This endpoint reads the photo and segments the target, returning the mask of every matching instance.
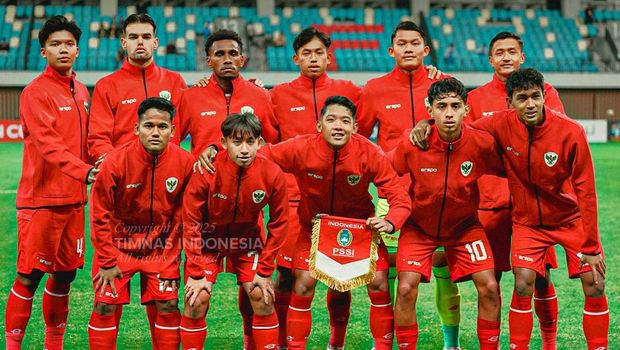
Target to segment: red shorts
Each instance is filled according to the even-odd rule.
[[[123,274],[123,277],[114,281],[118,296],[113,298],[109,285],[106,289],[103,296],[100,296],[99,290],[95,290],[95,303],[100,302],[117,305],[130,303],[130,282],[135,273],[140,273],[141,304],[146,304],[155,301],[177,300],[178,296],[178,280],[177,283],[177,290],[168,289],[163,291],[163,282],[160,282],[158,270],[161,266],[161,262],[155,257],[136,258],[123,253],[120,253],[117,259],[117,265]],[[97,257],[93,259],[92,277],[96,275],[98,271]],[[93,287],[95,289],[97,281],[93,281]]]
[[[297,212],[299,204],[299,201],[289,201],[289,209],[288,232],[283,245],[278,254],[277,261],[277,266],[293,270],[293,261],[297,248],[297,239],[301,230],[298,213]]]
[[[260,252],[256,251],[251,251],[247,252],[231,253],[228,254],[214,253],[214,258],[204,264],[204,269],[207,281],[215,283],[217,279],[217,275],[221,272],[225,272],[234,273],[237,277],[237,283],[240,284],[253,281],[256,273],[260,256]],[[225,271],[223,271],[224,265],[222,260],[226,257]],[[190,276],[185,275],[185,281]]]
[[[18,242],[17,273],[30,274],[35,269],[48,273],[70,271],[80,268],[84,265],[84,231],[85,227],[84,220],[84,206],[79,206],[39,209],[17,209]]]
[[[567,224],[551,229],[536,227],[531,227],[518,224],[513,224],[512,257],[512,263],[513,267],[527,268],[533,270],[541,276],[545,276],[545,268],[550,250],[555,255],[554,245],[559,244],[565,249],[568,268],[568,273],[570,278],[577,278],[583,272],[591,271],[590,266],[583,266],[580,270],[579,265],[580,260],[578,254],[581,250],[583,239],[585,235],[581,217]],[[599,240],[600,251],[602,251],[602,246]]]
[[[294,260],[294,268],[307,271],[309,270],[309,264],[311,245],[310,233],[301,231],[301,232],[297,241],[296,247],[296,256]],[[389,270],[389,254],[386,245],[381,239],[377,251],[378,255],[376,265],[376,271],[385,271]]]
[[[432,268],[432,255],[438,247],[444,247],[447,261],[452,281],[457,282],[469,279],[472,274],[486,270],[494,270],[494,261],[491,249],[485,233],[481,226],[477,225],[463,231],[461,235],[450,240],[437,240],[423,233],[416,228],[407,225],[401,229],[396,266],[398,272],[415,272],[422,275],[422,282],[429,282]]]
[[[498,210],[478,210],[479,221],[483,227],[490,245],[495,264],[495,271],[499,271],[503,272],[511,270],[510,259],[511,238],[512,230],[512,221],[510,209],[500,209]]]

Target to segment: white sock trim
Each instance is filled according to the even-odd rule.
[[[153,327],[164,330],[177,330],[181,327],[180,326],[176,326],[172,327],[158,325],[156,322]]]
[[[89,328],[96,331],[112,331],[117,329],[117,327],[116,326],[112,327],[104,328],[93,327],[92,325],[88,324],[88,328]]]
[[[253,329],[264,330],[270,329],[274,329],[279,327],[279,323],[273,326],[252,326]]]
[[[11,292],[16,296],[21,299],[26,300],[33,300],[34,296],[32,297],[25,297],[19,294],[12,288],[11,287]]]
[[[295,308],[295,307],[289,305],[289,309],[300,312],[308,312],[312,310],[310,308],[306,309]]]
[[[386,304],[375,304],[371,303],[370,305],[373,307],[387,307],[392,305],[391,301],[390,303]]]
[[[51,292],[46,288],[45,287],[44,292],[51,296],[56,297],[65,297],[69,295],[69,293],[65,294],[59,294]]]
[[[607,311],[599,312],[592,312],[584,310],[583,311],[584,314],[594,316],[599,316],[604,315],[609,313],[609,309],[605,310]]]
[[[554,295],[550,297],[540,298],[535,297],[532,299],[542,301],[557,299],[557,295]]]
[[[527,310],[523,310],[515,309],[511,307],[510,306],[510,311],[516,312],[519,313],[532,313],[533,310],[531,309]]]
[[[207,330],[207,326],[197,329],[193,329],[187,328],[180,326],[179,325],[179,329],[188,332],[198,332]]]

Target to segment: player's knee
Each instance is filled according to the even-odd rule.
[[[95,305],[94,309],[95,313],[96,313],[100,315],[110,315],[114,313],[115,313],[117,306],[112,304],[102,303],[104,302],[97,302]]]
[[[303,283],[296,283],[294,288],[295,294],[299,295],[297,296],[309,297],[314,295],[314,291],[315,289],[314,285]]]
[[[57,272],[52,275],[51,278],[52,278],[57,282],[66,284],[71,283],[75,280],[76,276],[76,269],[71,271]]]
[[[499,300],[498,284],[494,278],[488,280],[477,284],[477,288],[478,292],[480,298],[483,298],[491,300]]]
[[[402,299],[404,301],[411,301],[416,299],[418,294],[418,286],[417,284],[399,281],[398,288],[397,286],[398,299]]]
[[[205,317],[209,307],[209,301],[210,299],[208,294],[204,290],[196,299],[193,305],[189,305],[186,301],[183,314],[187,317],[194,319],[204,318]]]
[[[171,300],[157,301],[155,303],[158,311],[161,312],[166,313],[170,313],[174,312],[178,310],[178,302],[175,298]]]
[[[531,278],[527,274],[523,274],[517,273],[515,276],[515,291],[518,296],[529,296],[533,295],[535,282],[535,277]]]
[[[599,278],[598,283],[595,283],[593,279],[586,280],[582,279],[582,283],[585,297],[600,297],[604,295],[605,287],[605,280],[601,278]]]

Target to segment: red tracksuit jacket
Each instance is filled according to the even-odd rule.
[[[582,252],[588,254],[600,253],[597,217],[597,204],[593,163],[585,132],[579,124],[563,114],[545,107],[545,119],[542,125],[528,129],[519,119],[515,110],[495,112],[490,116],[472,123],[473,127],[489,131],[502,149],[504,163],[513,200],[513,222],[529,226],[553,227],[563,225],[582,216],[585,234]]]
[[[95,86],[90,114],[90,120],[88,140],[89,154],[95,159],[106,153],[136,138],[134,134],[134,126],[138,119],[137,113],[140,103],[149,97],[162,97],[170,100],[177,107],[181,91],[188,88],[180,74],[158,66],[154,62],[144,68],[131,65],[126,58],[122,67],[115,72],[100,79]],[[173,122],[177,129],[176,136],[181,131],[176,117]],[[179,137],[172,137],[172,142],[179,144]]]
[[[185,250],[187,258],[186,270],[190,276],[197,279],[203,277],[202,259],[215,259],[220,252],[224,254],[257,250],[256,246],[250,242],[262,241],[261,228],[262,209],[269,204],[268,236],[261,249],[256,273],[263,277],[271,276],[275,268],[275,258],[285,239],[288,229],[288,215],[289,211],[284,174],[276,164],[259,154],[248,168],[240,168],[229,158],[227,152],[220,152],[214,163],[216,170],[215,174],[193,174],[185,194],[183,215]],[[225,244],[215,244],[221,241]]]
[[[274,115],[270,97],[268,91],[244,79],[240,76],[233,80],[233,92],[228,102],[223,91],[212,73],[207,87],[194,87],[187,90],[182,93],[177,115],[183,128],[180,132],[182,138],[191,133],[191,150],[196,157],[211,144],[220,144],[221,136],[220,126],[228,115],[241,112],[242,107],[251,107],[262,124],[262,136],[268,143],[277,141],[277,131],[274,127]]]
[[[276,127],[279,132],[279,139],[283,141],[301,135],[316,133],[316,123],[320,117],[320,112],[327,97],[338,95],[347,97],[357,104],[359,99],[361,89],[350,81],[330,78],[325,73],[318,78],[314,80],[303,75],[292,81],[275,86],[270,92],[271,97],[274,108]],[[300,201],[300,195],[295,178],[290,174],[286,174],[288,186],[289,200]]]
[[[285,171],[295,175],[301,192],[301,199],[298,211],[302,228],[308,235],[311,231],[313,217],[321,213],[352,218],[365,219],[374,215],[375,209],[368,191],[369,184],[373,183],[387,194],[390,209],[385,218],[393,224],[396,230],[400,229],[410,212],[410,200],[400,182],[388,159],[380,148],[361,135],[353,134],[349,142],[338,151],[332,150],[324,140],[322,134],[315,134],[299,136],[275,145],[267,145],[261,148],[261,152],[274,161]]]
[[[141,144],[140,139],[133,140],[108,154],[101,166],[101,170],[91,190],[91,240],[95,250],[95,255],[99,266],[108,268],[116,265],[119,252],[135,256],[162,256],[160,278],[179,278],[178,266],[181,247],[181,233],[180,228],[184,190],[191,176],[194,157],[174,144],[169,144],[163,153],[155,157],[148,153]]]
[[[492,81],[468,93],[468,104],[470,107],[470,111],[468,115],[464,120],[465,123],[470,123],[483,117],[488,116],[491,112],[504,110],[508,108],[506,97],[505,82],[500,81],[494,73]],[[479,180],[480,196],[480,209],[498,209],[510,207],[510,195],[507,179],[488,175],[490,176],[484,176]],[[564,109],[557,90],[547,83],[545,83],[545,105],[564,114]]]
[[[395,170],[401,175],[410,174],[412,182],[409,191],[412,202],[412,212],[406,224],[415,226],[428,235],[436,239],[449,239],[459,235],[467,228],[478,223],[478,204],[479,196],[477,182],[481,175],[490,173],[499,175],[503,173],[500,155],[493,138],[489,133],[463,126],[461,137],[453,142],[443,141],[433,124],[433,131],[429,138],[429,150],[423,150],[412,145],[409,140],[409,131],[405,132],[395,150],[390,153]]]
[[[87,163],[86,137],[87,133],[89,93],[85,86],[75,79],[75,73],[70,77],[63,77],[48,65],[44,72],[27,85],[20,96],[20,118],[24,133],[22,175],[18,187],[16,204],[18,209],[83,204],[87,202],[86,187],[87,176],[92,166]]]

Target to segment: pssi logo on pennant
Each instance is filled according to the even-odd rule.
[[[353,236],[350,230],[346,229],[341,229],[337,235],[337,241],[339,245],[343,247],[347,247],[351,245],[353,237]]]

